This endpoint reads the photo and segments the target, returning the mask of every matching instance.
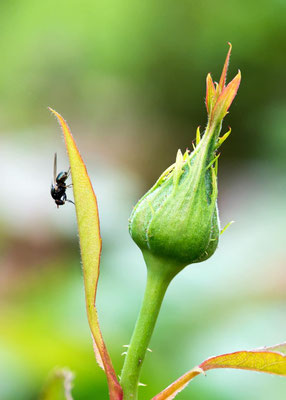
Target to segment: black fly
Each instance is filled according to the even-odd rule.
[[[66,185],[66,181],[70,174],[70,167],[67,172],[63,171],[57,174],[57,155],[55,152],[54,161],[53,182],[51,186],[51,195],[53,199],[54,199],[57,206],[57,208],[61,205],[65,205],[65,202],[69,202],[74,204],[72,200],[67,199],[66,193],[66,189],[73,185]]]

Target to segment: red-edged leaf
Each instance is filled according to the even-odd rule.
[[[221,93],[225,86],[226,81],[226,77],[231,53],[232,47],[231,43],[228,42],[229,48],[224,65],[220,79],[217,90],[218,90],[218,95]]]
[[[237,75],[235,77],[223,90],[219,96],[217,100],[214,108],[212,112],[212,116],[211,119],[213,120],[217,120],[219,121],[223,119],[227,112],[231,104],[237,93],[240,83],[241,79],[241,75],[240,70]]]
[[[208,114],[210,114],[213,107],[213,102],[215,97],[216,91],[210,72],[207,76],[206,81],[206,97],[205,102]]]
[[[187,385],[194,377],[211,369],[224,368],[242,369],[246,370],[262,372],[284,376],[286,377],[286,343],[285,343],[271,347],[259,349],[251,351],[242,351],[211,357],[179,378],[151,400],[172,400],[180,391],[184,389]]]
[[[50,108],[51,112],[56,116],[61,126],[63,132],[69,158],[70,164],[78,226],[85,288],[86,305],[88,320],[92,335],[94,344],[96,358],[100,366],[104,368],[108,382],[110,399],[115,400],[121,400],[123,397],[122,389],[118,381],[110,358],[101,334],[96,307],[95,305],[97,285],[99,275],[99,271],[101,248],[101,242],[99,222],[97,202],[85,165],[81,157],[71,133],[65,121],[60,114]]]

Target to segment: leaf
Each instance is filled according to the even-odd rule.
[[[41,395],[40,396],[40,400],[73,400],[71,393],[72,385],[72,381],[74,377],[72,372],[66,369],[57,369],[52,373],[47,382]]]
[[[73,185],[73,189],[76,211],[80,244],[85,290],[87,316],[93,339],[96,358],[99,364],[105,371],[108,383],[110,400],[120,400],[123,396],[122,389],[118,381],[110,358],[101,334],[95,302],[99,272],[101,249],[101,241],[97,201],[84,163],[77,148],[76,144],[70,131],[67,124],[60,114],[50,108],[50,110],[57,118],[61,126],[63,132],[69,158]]]
[[[242,369],[246,370],[269,373],[284,376],[286,377],[286,342],[272,347],[258,349],[251,351],[242,351],[211,357],[179,378],[169,386],[153,398],[152,400],[172,400],[180,391],[184,389],[187,385],[194,377],[211,369],[224,368]]]

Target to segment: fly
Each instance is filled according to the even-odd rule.
[[[57,153],[55,153],[54,158],[54,159],[53,182],[51,186],[51,195],[55,202],[57,206],[58,209],[60,205],[64,205],[66,201],[67,202],[74,204],[74,202],[68,199],[67,200],[66,190],[67,188],[72,186],[72,184],[68,185],[66,185],[66,181],[70,174],[70,167],[67,172],[63,171],[57,174]]]

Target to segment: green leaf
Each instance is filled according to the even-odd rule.
[[[286,342],[272,347],[258,349],[251,351],[239,351],[232,353],[211,357],[179,378],[169,386],[153,398],[152,400],[172,400],[179,392],[183,390],[194,377],[211,369],[224,368],[242,369],[246,370],[269,373],[284,376],[286,377]]]
[[[93,339],[96,358],[98,363],[106,372],[109,389],[110,400],[118,400],[122,399],[123,395],[121,387],[118,381],[109,355],[102,337],[98,319],[97,310],[95,304],[100,262],[101,248],[101,242],[99,220],[97,202],[85,165],[78,150],[75,142],[67,124],[60,114],[50,108],[50,111],[57,117],[62,129],[69,158],[73,185],[73,189],[76,211],[81,252],[85,290],[87,316]]]
[[[41,395],[40,396],[40,400],[73,400],[71,393],[73,376],[72,372],[66,369],[57,369],[52,373],[47,382]]]

